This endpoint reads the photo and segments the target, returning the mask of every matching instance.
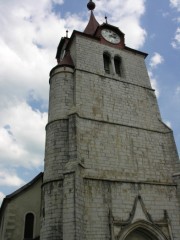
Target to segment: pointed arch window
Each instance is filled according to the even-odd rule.
[[[27,213],[25,218],[25,222],[24,235],[24,240],[31,240],[33,239],[34,223],[34,214],[32,213]]]
[[[115,56],[114,59],[114,61],[115,71],[117,75],[121,76],[121,58],[119,56]]]
[[[104,69],[106,73],[110,74],[111,70],[111,59],[110,54],[106,53],[103,54],[104,65]]]
[[[159,239],[155,238],[155,236],[150,234],[150,232],[146,232],[142,230],[137,229],[137,230],[134,231],[129,234],[125,239],[126,240],[131,240],[135,239],[142,240],[157,240]]]
[[[144,220],[140,220],[128,225],[130,226],[121,231],[121,239],[124,240],[132,240],[136,239],[141,240],[167,240],[166,236],[164,234],[160,228],[155,227],[155,224],[150,223]]]

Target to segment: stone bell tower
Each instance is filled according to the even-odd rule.
[[[174,174],[180,169],[178,165],[178,156],[173,136],[172,130],[163,123],[159,111],[154,91],[151,87],[144,60],[148,54],[125,46],[125,34],[116,27],[106,22],[100,25],[95,18],[93,11],[96,5],[90,0],[87,6],[91,13],[89,22],[84,32],[74,31],[70,38],[66,37],[62,38],[59,44],[56,57],[58,64],[51,70],[50,75],[49,117],[46,132],[45,164],[44,177],[42,188],[43,197],[42,202],[42,219],[41,240],[158,240],[180,240],[180,218],[178,194],[178,188],[179,174]]]

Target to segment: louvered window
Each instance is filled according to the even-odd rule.
[[[104,64],[104,69],[106,73],[110,74],[111,70],[111,60],[110,56],[106,53],[103,54]]]
[[[115,56],[114,59],[114,63],[116,75],[117,73],[120,77],[121,75],[121,58],[119,56]]]

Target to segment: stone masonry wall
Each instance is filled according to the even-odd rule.
[[[145,65],[143,56],[126,50],[120,50],[99,44],[98,40],[94,40],[81,36],[76,36],[72,49],[76,66],[74,83],[76,112],[77,156],[77,160],[84,170],[82,176],[84,179],[84,224],[83,222],[85,238],[87,240],[110,239],[110,232],[108,218],[109,210],[111,207],[113,216],[125,221],[128,217],[132,209],[133,203],[136,196],[141,195],[148,210],[155,222],[163,218],[164,214],[164,210],[167,210],[172,224],[173,239],[180,240],[179,219],[179,209],[176,186],[173,182],[172,177],[178,157],[172,131],[162,122],[156,98],[154,92],[151,87],[150,82]],[[106,74],[104,70],[103,59],[103,54],[106,50],[111,55],[112,61],[115,55],[121,56],[122,64],[122,77],[114,73]]]
[[[153,91],[152,90],[119,81],[93,74],[84,72],[76,71],[76,105],[78,109],[79,114],[88,118],[107,121],[114,123],[118,123],[126,125],[139,127],[148,129],[159,130],[166,132],[170,130],[162,124],[156,99]]]
[[[180,240],[178,203],[176,193],[176,186],[172,181],[173,167],[178,157],[171,130],[162,122],[154,92],[151,88],[143,56],[126,50],[120,50],[99,44],[99,41],[76,35],[72,43],[70,51],[75,65],[75,70],[68,68],[55,68],[50,79],[51,86],[50,91],[49,122],[46,128],[45,168],[43,189],[44,199],[44,214],[42,223],[41,240],[51,240],[109,240],[111,236],[108,216],[110,208],[114,217],[126,221],[131,211],[135,198],[140,194],[153,219],[157,221],[163,218],[163,210],[167,210],[172,224],[174,240]],[[113,61],[114,56],[119,55],[122,61],[122,77],[114,73],[105,74],[103,63],[103,51],[109,52]]]
[[[78,159],[85,168],[110,171],[115,171],[114,174],[117,174],[118,178],[130,180],[130,179],[148,181],[163,181],[172,182],[172,174],[174,173],[173,164],[177,159],[177,153],[172,140],[172,133],[160,133],[160,132],[144,130],[136,128],[123,126],[115,124],[103,123],[101,122],[78,118],[78,150]]]
[[[46,136],[45,159],[45,167],[43,185],[42,189],[43,195],[41,239],[45,240],[52,239],[50,240],[74,239],[75,234],[75,230],[74,223],[75,225],[74,212],[74,177],[71,182],[70,174],[65,178],[64,178],[67,162],[71,166],[74,158],[76,157],[76,148],[74,143],[75,139],[74,128],[75,130],[73,119],[68,116],[73,104],[73,69],[66,67],[56,67],[51,71],[50,86],[49,113],[48,124],[46,127]]]
[[[77,142],[78,159],[85,167],[90,169],[113,170],[121,172],[121,178],[128,178],[150,181],[165,181],[172,182],[172,174],[175,172],[173,168],[178,160],[177,150],[174,143],[172,131],[162,122],[156,98],[154,92],[151,87],[143,56],[123,49],[117,49],[101,44],[96,40],[77,35],[73,47],[73,57],[76,58],[76,67],[74,83],[76,109],[78,117]],[[116,74],[106,74],[104,70],[103,55],[104,51],[109,52],[113,61],[113,56],[120,55],[122,62],[123,73],[121,77]]]
[[[49,182],[43,185],[43,189],[42,191],[44,202],[43,200],[43,205],[41,231],[41,239],[46,240],[50,240],[48,239],[55,240],[62,240],[63,238],[63,181],[59,179],[60,180],[56,181]]]
[[[61,68],[57,68],[54,70],[50,79],[50,84],[49,105],[49,111],[48,122],[50,122],[58,119],[67,118],[67,116],[73,104],[73,69],[66,67],[59,67]]]
[[[75,204],[76,200],[75,195],[75,180],[74,182],[75,176],[73,172],[65,174],[63,184],[63,240],[74,240],[75,238],[76,233],[75,232],[76,225],[75,216]]]
[[[124,222],[128,220],[133,207],[134,201],[137,195],[141,195],[143,201],[147,210],[152,217],[152,220],[156,222],[164,219],[164,210],[167,210],[169,217],[171,220],[172,229],[174,240],[179,240],[180,233],[179,224],[179,213],[177,212],[178,204],[176,196],[176,187],[170,186],[153,185],[128,183],[124,183],[116,182],[85,179],[84,181],[85,191],[85,212],[84,210],[86,240],[91,240],[110,239],[110,234],[109,217],[109,210],[111,210],[114,220],[119,219],[119,221]],[[169,234],[168,231],[165,231],[166,234]]]
[[[146,87],[151,88],[149,79],[143,56],[126,50],[110,47],[106,45],[100,44],[98,40],[91,39],[80,35],[76,35],[76,39],[74,41],[75,44],[72,44],[73,60],[76,64],[76,68],[85,71],[99,75],[99,74],[105,76],[117,79],[118,80],[122,80],[126,82]],[[123,73],[121,78],[116,74],[109,75],[104,72],[103,53],[108,52],[111,56],[113,61],[114,56],[120,56],[122,63],[122,71]]]
[[[49,125],[47,127],[46,134],[46,138],[45,159],[45,163],[44,182],[60,179],[58,178],[62,177],[63,171],[68,160],[68,120],[58,120],[60,121],[55,121]]]

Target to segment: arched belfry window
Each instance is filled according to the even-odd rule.
[[[24,240],[28,240],[33,239],[34,222],[34,214],[30,213],[27,213],[25,217],[25,221],[24,236]]]
[[[104,69],[106,73],[110,74],[111,70],[111,58],[109,54],[105,52],[103,55],[104,65]]]
[[[122,75],[121,72],[121,58],[119,56],[115,56],[114,59],[114,63],[116,75],[117,73],[120,77]]]

